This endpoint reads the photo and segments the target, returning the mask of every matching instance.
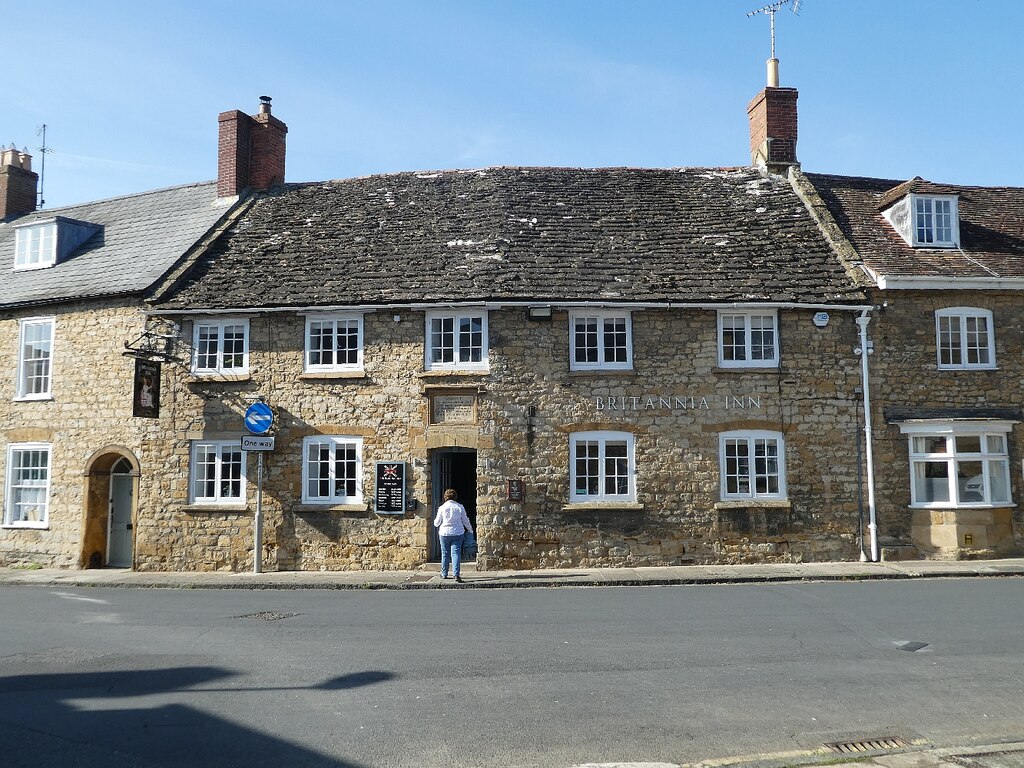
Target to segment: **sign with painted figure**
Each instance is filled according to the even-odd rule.
[[[405,476],[406,464],[402,462],[378,461],[376,465],[375,480],[375,512],[379,514],[404,514],[406,510],[406,487]]]
[[[135,358],[135,368],[133,398],[133,416],[144,418],[159,418],[159,407],[161,372],[160,363],[137,358]]]
[[[269,405],[261,401],[258,401],[249,406],[246,411],[244,417],[244,424],[246,428],[250,433],[259,435],[266,434],[270,429],[273,423],[273,413]]]

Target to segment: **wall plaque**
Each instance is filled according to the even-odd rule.
[[[471,424],[476,422],[476,396],[472,394],[434,394],[431,400],[431,424]]]

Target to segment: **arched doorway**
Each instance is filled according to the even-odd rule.
[[[135,534],[134,530],[136,503],[138,496],[139,465],[131,451],[121,446],[109,446],[94,453],[87,464],[85,472],[85,505],[80,566],[86,568],[116,567],[129,568],[133,566]]]
[[[134,479],[131,465],[126,458],[121,458],[114,465],[110,473],[110,484],[106,563],[108,566],[130,568],[132,564],[133,554],[133,517]]]

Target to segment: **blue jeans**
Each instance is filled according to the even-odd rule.
[[[454,574],[457,578],[460,574],[461,554],[465,534],[452,536],[442,535],[439,536],[441,548],[441,573],[443,577],[447,577],[449,570],[449,562],[451,562]]]

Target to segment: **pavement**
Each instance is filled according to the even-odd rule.
[[[172,572],[138,571],[111,568],[80,570],[10,567],[0,568],[0,585],[74,586],[198,589],[480,589],[488,588],[649,586],[761,583],[799,581],[846,581],[876,579],[884,580],[970,577],[1024,577],[1024,558],[994,560],[956,561],[919,560],[886,562],[847,562],[727,565],[697,565],[633,568],[587,568],[477,571],[472,563],[463,564],[463,583],[440,579],[439,565],[432,564],[413,570],[365,571]]]

